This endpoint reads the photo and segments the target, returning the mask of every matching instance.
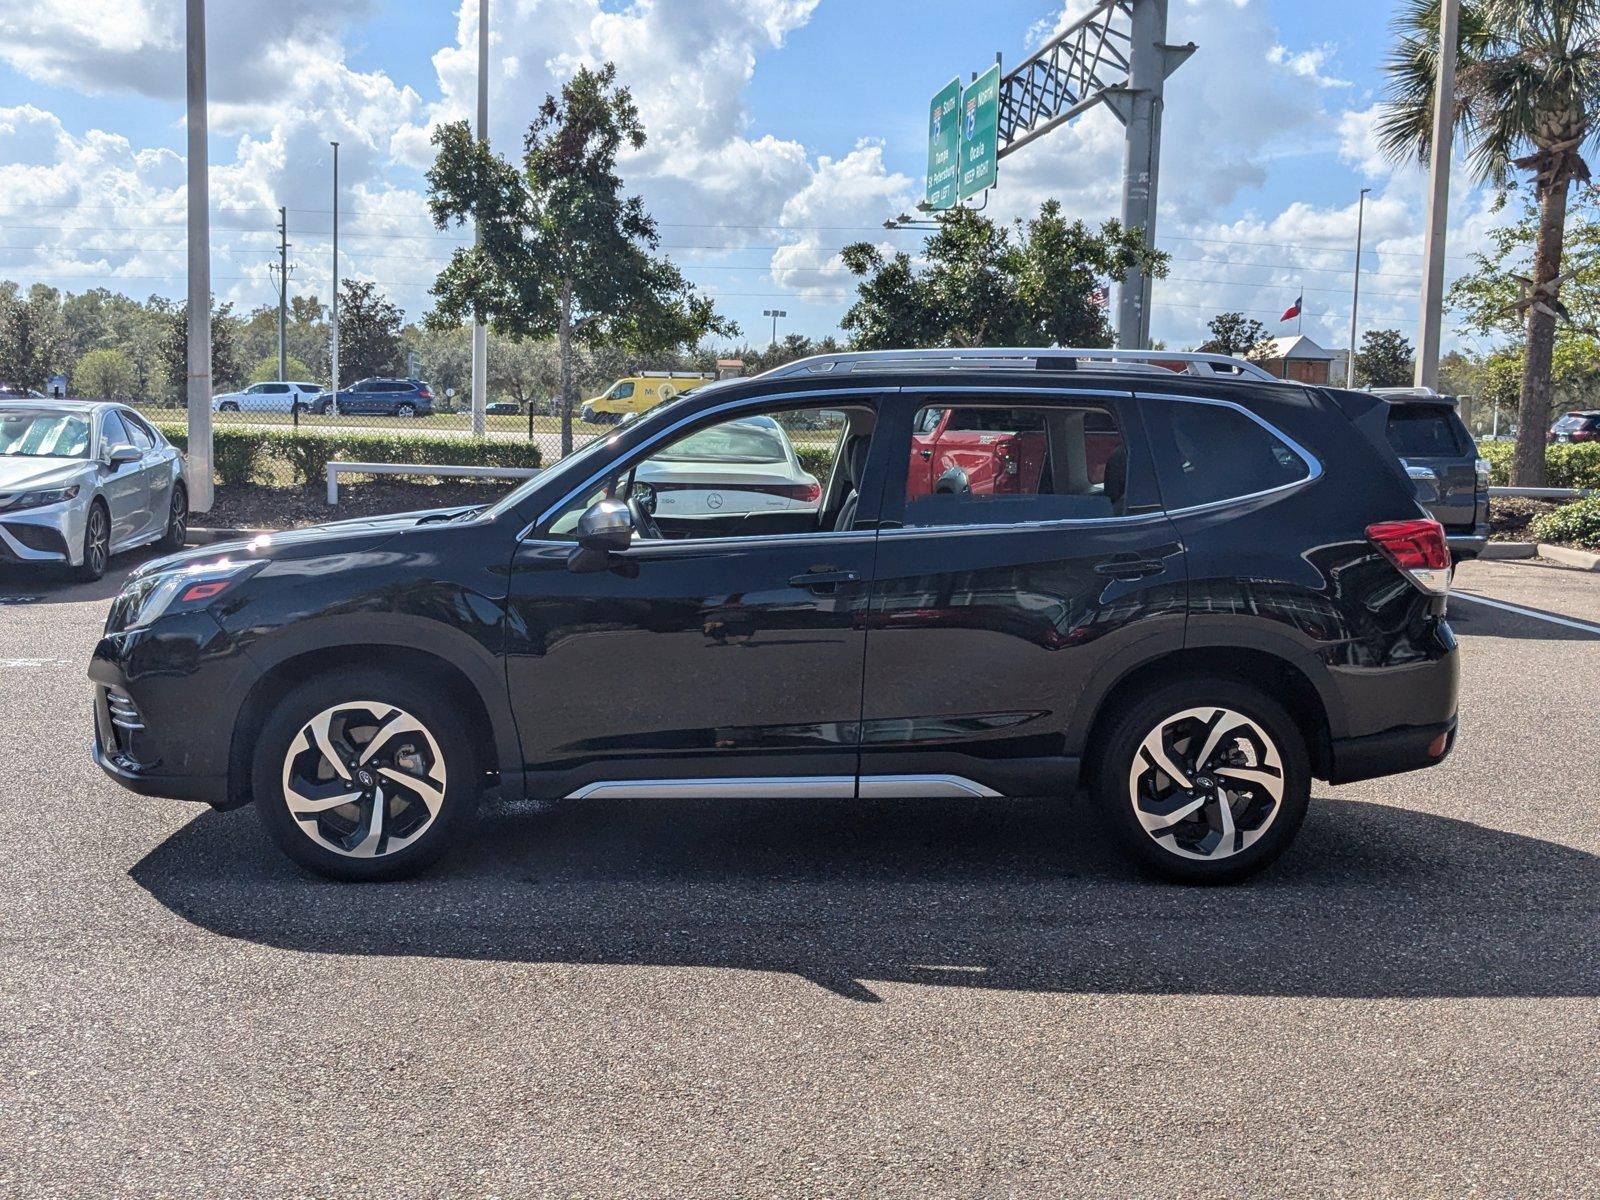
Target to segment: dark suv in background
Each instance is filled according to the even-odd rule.
[[[316,415],[329,415],[336,407],[338,413],[352,415],[382,415],[404,417],[419,417],[433,415],[434,394],[425,382],[410,379],[368,378],[337,391],[320,393],[311,405]]]
[[[486,787],[510,798],[585,800],[729,796],[786,799],[1066,796],[1082,783],[1121,847],[1152,871],[1190,882],[1234,881],[1267,865],[1289,845],[1307,809],[1313,778],[1341,782],[1436,765],[1451,749],[1457,723],[1457,649],[1445,612],[1450,563],[1442,526],[1423,511],[1390,443],[1395,406],[1373,395],[1274,381],[1256,367],[1209,355],[1180,356],[1181,374],[1116,351],[980,350],[836,354],[697,389],[593,442],[490,506],[349,521],[166,558],[135,572],[113,604],[93,660],[96,761],[132,790],[233,808],[253,801],[280,847],[307,868],[343,879],[391,878],[423,868],[462,836]],[[661,458],[684,470],[684,451],[755,417],[778,424],[826,482],[804,505],[715,504],[744,483],[738,464],[706,461],[702,477],[674,481],[707,496],[706,511],[688,519],[654,509],[662,486],[634,487],[639,469]],[[975,445],[990,476],[980,487],[954,470]]]
[[[1415,485],[1419,501],[1444,526],[1453,558],[1459,562],[1481,555],[1490,533],[1489,462],[1480,457],[1473,437],[1460,416],[1457,398],[1420,388],[1372,390],[1389,404],[1387,438]]]

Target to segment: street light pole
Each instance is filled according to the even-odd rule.
[[[280,235],[278,328],[278,379],[282,381],[287,379],[286,327],[287,303],[287,280],[289,271],[287,259],[288,244],[286,238],[286,207],[280,207],[279,231]]]
[[[487,329],[481,320],[475,320],[472,333],[471,390],[471,418],[472,434],[483,437],[486,430],[487,347]],[[477,138],[482,143],[488,142],[488,0],[479,0],[477,124]],[[475,245],[481,245],[482,234],[481,225],[475,221],[474,234]]]
[[[1425,264],[1419,323],[1419,340],[1414,381],[1417,387],[1437,388],[1444,285],[1446,228],[1448,207],[1455,92],[1454,83],[1459,37],[1460,0],[1442,0],[1431,145],[1430,183],[1425,240]]]
[[[1360,190],[1358,205],[1358,218],[1349,341],[1347,356],[1347,388],[1354,388],[1355,369],[1354,364],[1357,333],[1357,320],[1364,220],[1364,209],[1365,199],[1371,190],[1369,186]]]
[[[787,318],[787,310],[768,309],[763,311],[763,316],[772,317],[772,336],[770,345],[775,345],[776,341],[776,334],[777,322],[779,318]]]
[[[332,140],[333,160],[332,234],[332,249],[333,267],[331,321],[331,362],[332,390],[331,410],[336,416],[339,410],[338,397],[340,382],[339,349],[339,275],[338,230],[339,187],[338,182],[339,142]]]
[[[213,450],[211,396],[211,304],[210,285],[207,90],[204,0],[186,0],[187,198],[187,360],[186,399],[188,418],[188,501],[191,512],[209,512],[213,502]]]

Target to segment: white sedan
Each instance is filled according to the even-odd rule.
[[[695,433],[639,465],[634,476],[633,492],[649,510],[661,518],[708,518],[758,512],[815,512],[823,491],[817,478],[804,470],[784,429],[770,417],[758,416],[727,422]]]

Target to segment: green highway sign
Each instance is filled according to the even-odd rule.
[[[998,62],[976,78],[961,94],[960,107],[961,144],[960,149],[959,195],[965,199],[993,186],[997,177],[998,126],[1001,71]]]
[[[930,210],[948,209],[956,204],[958,197],[958,178],[960,166],[960,122],[958,118],[962,90],[958,76],[934,95],[930,106],[928,163],[925,201]]]

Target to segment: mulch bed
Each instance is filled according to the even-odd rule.
[[[446,481],[437,483],[395,482],[340,483],[338,505],[328,507],[324,488],[272,488],[253,484],[218,487],[210,512],[195,515],[192,522],[196,527],[239,529],[288,529],[349,518],[493,502],[506,493],[517,481]]]
[[[1534,517],[1553,511],[1560,506],[1560,502],[1547,500],[1519,497],[1496,497],[1490,503],[1491,527],[1490,539],[1496,541],[1524,542],[1531,539],[1527,528]]]

